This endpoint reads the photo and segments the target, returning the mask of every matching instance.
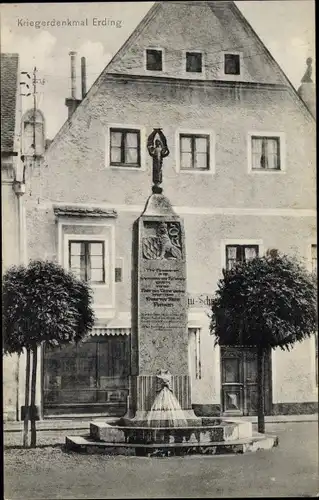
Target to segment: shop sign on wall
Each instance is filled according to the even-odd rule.
[[[205,293],[188,293],[188,307],[201,308],[210,308],[212,304],[213,296],[213,294]]]

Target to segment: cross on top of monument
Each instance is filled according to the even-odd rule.
[[[163,159],[169,155],[169,150],[167,146],[167,141],[165,136],[163,133],[161,128],[154,128],[152,133],[149,136],[147,142],[147,148],[150,155],[153,159],[153,164],[152,179],[153,181],[152,192],[156,194],[161,194],[163,190],[159,185],[162,184],[163,174],[162,176]]]

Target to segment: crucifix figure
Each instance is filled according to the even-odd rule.
[[[169,150],[167,146],[167,142],[165,137],[161,129],[155,128],[148,138],[147,144],[147,148],[150,155],[153,159],[153,170],[152,175],[153,185],[152,189],[153,193],[162,193],[162,188],[159,186],[162,182],[162,173],[163,159],[169,155]],[[158,138],[155,137],[158,136]]]

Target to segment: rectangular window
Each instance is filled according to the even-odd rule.
[[[228,270],[233,267],[235,263],[240,262],[245,262],[257,257],[259,253],[259,249],[258,245],[226,245],[226,269]]]
[[[110,164],[113,166],[140,167],[140,131],[135,129],[122,129],[110,128]]]
[[[186,52],[186,72],[192,72],[201,73],[202,71],[202,54],[199,52]]]
[[[210,139],[209,135],[194,135],[180,134],[180,170],[209,170],[209,159]]]
[[[225,74],[234,75],[239,75],[240,73],[240,56],[237,54],[224,54],[224,72]]]
[[[281,170],[280,151],[280,141],[279,137],[253,136],[251,137],[252,163],[252,170]]]
[[[148,49],[146,51],[146,69],[150,71],[162,71],[163,66],[162,57],[162,50]]]
[[[104,263],[105,261],[104,257],[105,253],[104,245],[104,241],[69,241],[69,268],[79,279],[93,283],[105,283],[105,267]]]

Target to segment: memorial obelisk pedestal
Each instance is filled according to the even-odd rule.
[[[164,135],[156,128],[148,140],[148,149],[153,158],[153,193],[147,201],[144,211],[135,223],[133,229],[132,315],[131,354],[131,383],[129,403],[129,412],[136,422],[145,421],[157,394],[157,375],[162,371],[170,373],[172,391],[184,412],[187,421],[196,426],[199,422],[192,410],[189,370],[188,365],[188,333],[185,238],[183,221],[174,211],[169,201],[163,194],[159,185],[162,181],[162,158],[169,154]],[[155,147],[152,142],[158,133],[161,140],[155,140]]]

